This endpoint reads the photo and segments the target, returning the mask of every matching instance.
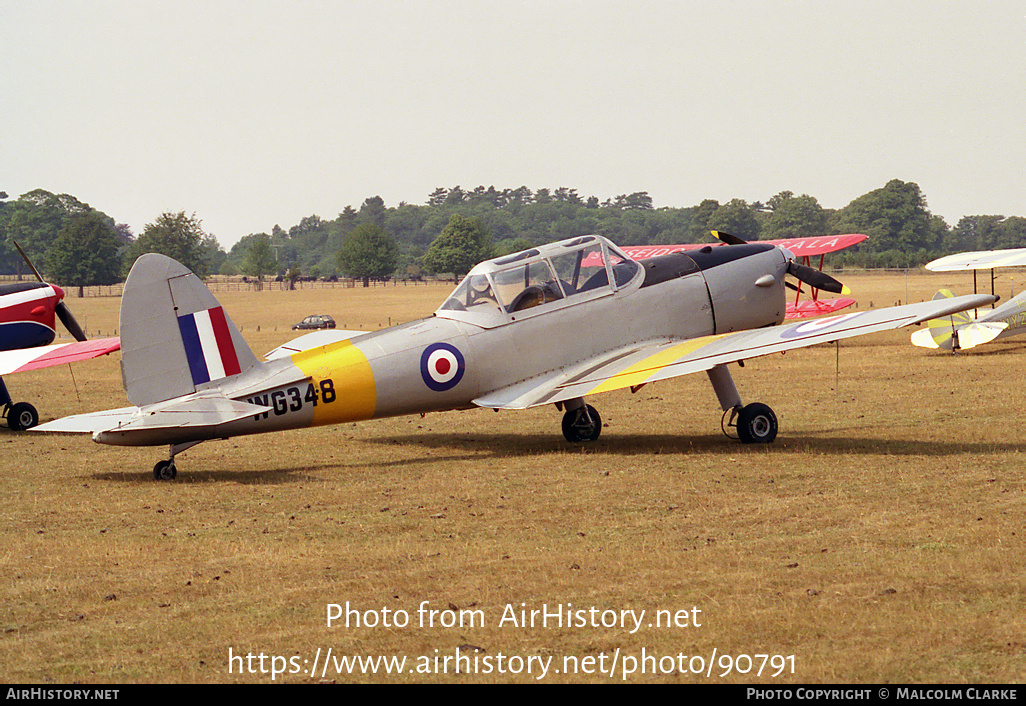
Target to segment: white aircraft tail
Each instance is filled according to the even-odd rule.
[[[941,318],[929,320],[927,329],[915,332],[911,337],[912,343],[920,347],[950,350],[954,347],[961,350],[966,350],[990,341],[997,337],[1009,324],[1001,322],[977,322],[966,310]],[[943,289],[934,294],[933,300],[953,298],[951,290]]]
[[[123,382],[128,399],[137,406],[153,404],[215,386],[218,380],[245,372],[258,362],[234,324],[203,282],[186,267],[166,256],[150,253],[138,258],[129,275],[123,292],[120,319]]]

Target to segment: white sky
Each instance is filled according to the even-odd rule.
[[[372,196],[422,205],[435,187],[576,188],[582,197],[649,191],[655,206],[692,207],[703,199],[763,201],[784,190],[814,195],[824,207],[837,208],[895,178],[920,184],[931,210],[953,226],[963,214],[1026,215],[1026,1],[659,1],[307,1],[0,0],[0,189],[13,198],[35,188],[74,195],[139,233],[163,211],[193,211],[226,248],[248,233],[290,227],[312,213],[328,219]]]

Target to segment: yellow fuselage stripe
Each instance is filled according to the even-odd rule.
[[[314,412],[313,426],[361,420],[373,418],[376,407],[376,388],[373,373],[367,357],[349,341],[339,343],[300,352],[291,356],[294,364],[305,374],[311,377],[321,399]],[[324,395],[328,383],[335,399],[325,402],[330,395]]]

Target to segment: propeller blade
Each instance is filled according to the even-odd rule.
[[[87,340],[85,334],[65,303],[62,301],[55,306],[55,313],[68,331],[78,341],[83,341]]]
[[[721,231],[711,230],[712,235],[726,244],[731,245],[747,244],[748,242],[736,236]]]
[[[850,294],[850,290],[839,281],[817,269],[796,263],[793,260],[788,263],[787,271],[799,280],[815,288],[838,294]]]
[[[17,242],[12,240],[12,241],[30,269],[35,275],[40,282],[44,282],[44,281],[40,274],[21,247]]]

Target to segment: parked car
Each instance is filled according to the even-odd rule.
[[[292,327],[293,330],[336,329],[336,323],[332,317],[328,315],[312,315],[307,317]]]

